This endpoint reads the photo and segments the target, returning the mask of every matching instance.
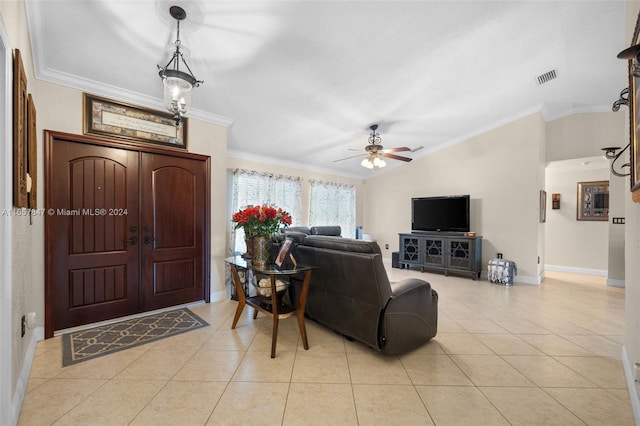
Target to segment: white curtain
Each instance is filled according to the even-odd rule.
[[[342,232],[342,236],[346,237],[355,238],[356,218],[356,190],[354,185],[311,180],[310,183],[310,199],[309,226],[337,225],[341,226]]]
[[[242,169],[236,169],[233,173],[233,198],[231,215],[244,207],[252,205],[267,205],[282,208],[290,214],[294,224],[301,222],[302,213],[301,198],[301,178]],[[244,231],[240,229],[233,231],[233,227],[229,246],[235,254],[245,252]]]

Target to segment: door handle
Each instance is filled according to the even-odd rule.
[[[154,242],[158,240],[156,238],[152,238],[148,236],[144,236],[143,240],[144,244],[151,244],[149,243]]]
[[[132,245],[136,245],[137,243],[137,236],[136,238],[135,236],[130,239],[128,239],[122,240],[126,243],[128,243]]]

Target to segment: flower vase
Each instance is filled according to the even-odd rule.
[[[253,237],[245,237],[246,252],[241,256],[245,259],[251,259],[253,254]]]
[[[255,266],[262,268],[266,266],[270,259],[270,237],[253,237],[253,248],[252,261]]]

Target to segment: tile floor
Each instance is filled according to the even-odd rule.
[[[38,344],[20,418],[19,425],[214,425],[252,424],[273,425],[543,425],[634,425],[621,359],[621,345],[624,333],[624,289],[605,287],[603,278],[549,272],[542,286],[517,284],[511,288],[469,279],[388,268],[392,281],[413,275],[429,281],[440,294],[438,335],[429,344],[402,356],[383,356],[339,336],[311,321],[307,322],[310,350],[303,350],[294,318],[281,321],[276,359],[269,358],[271,324],[262,314],[255,322],[247,308],[236,330],[229,329],[236,304],[230,300],[191,308],[210,323],[210,327],[65,368],[61,368],[61,338],[49,339]]]

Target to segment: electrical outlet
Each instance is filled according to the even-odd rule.
[[[24,337],[26,333],[26,317],[24,314],[21,319],[21,337]]]
[[[389,249],[389,244],[387,244],[389,243],[385,244],[385,249]]]

